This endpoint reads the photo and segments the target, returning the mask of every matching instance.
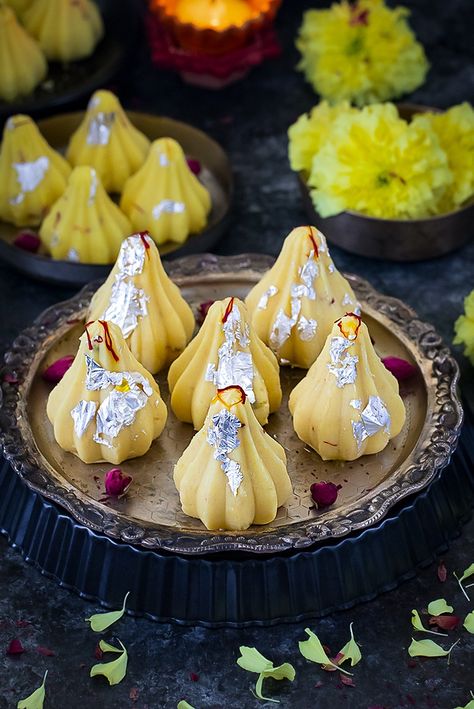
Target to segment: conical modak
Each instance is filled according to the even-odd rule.
[[[153,441],[161,434],[167,420],[167,409],[160,395],[159,387],[151,375],[133,356],[129,350],[118,326],[104,321],[94,321],[86,325],[86,329],[80,340],[79,350],[69,370],[50,393],[47,404],[47,415],[54,429],[54,437],[61,448],[76,455],[85,463],[108,462],[117,464],[127,459],[143,455],[148,451]]]
[[[43,53],[37,42],[27,34],[16,18],[15,14],[11,8],[0,3],[0,99],[7,101],[13,101],[16,97],[29,94],[45,77],[47,73],[47,63]]]
[[[73,166],[88,165],[95,169],[107,192],[121,192],[127,179],[141,167],[149,150],[150,142],[147,137],[132,125],[118,99],[112,92],[105,90],[98,90],[91,97],[83,120],[72,136],[65,156]]]
[[[297,227],[286,237],[281,251],[275,263],[250,292],[245,300],[253,327],[259,336],[276,354],[281,363],[308,369],[320,353],[335,320],[349,310],[359,310],[355,296],[347,280],[337,271],[331,258],[324,235],[313,226]]]
[[[31,4],[22,14],[22,20],[27,31],[37,39],[47,58],[54,61],[68,62],[82,59],[92,54],[103,34],[103,22],[97,6],[92,0],[32,0]]]
[[[5,125],[0,152],[0,219],[21,226],[36,225],[40,223],[50,207],[64,191],[71,168],[61,155],[49,146],[30,117],[23,115],[16,115],[9,118]]]
[[[52,206],[40,229],[40,238],[53,258],[87,263],[110,264],[117,257],[124,235],[131,231],[130,224],[126,217],[109,197],[100,182],[93,168],[82,166],[74,169],[69,178],[67,186],[63,194]]]
[[[19,18],[23,12],[32,4],[32,0],[3,0],[4,3],[12,8]]]
[[[211,206],[211,198],[209,192],[190,170],[181,146],[172,138],[161,138],[153,142],[146,161],[139,171],[126,182],[121,199],[120,206],[130,219],[134,229],[138,231],[147,230],[158,245],[170,241],[181,243],[185,241],[190,234],[199,232],[205,227]]]
[[[316,450],[324,460],[354,460],[363,455],[376,453],[384,449],[390,440],[399,434],[403,426],[406,414],[396,378],[388,371],[374,350],[367,327],[357,314],[348,313],[336,322],[321,353],[306,375],[291,393],[289,402],[294,428],[299,438]]]
[[[105,283],[101,286],[92,299],[88,316],[90,320],[101,319],[111,321],[120,327],[132,353],[147,370],[154,374],[169,364],[182,352],[192,336],[195,324],[193,312],[181,295],[178,287],[173,283],[164,270],[158,251],[153,241],[146,233],[132,235],[123,241],[117,261]]]
[[[243,389],[239,387],[230,387],[219,391],[212,403],[203,426],[195,435],[174,468],[174,481],[179,492],[183,512],[192,517],[199,518],[208,529],[245,530],[252,524],[265,524],[274,520],[279,506],[286,502],[293,491],[286,467],[286,457],[283,447],[263,430],[256,418]]]
[[[193,424],[196,430],[202,427],[216,390],[238,384],[242,387],[260,424],[267,423],[269,414],[277,410],[280,406],[282,394],[280,384],[278,363],[274,355],[249,327],[247,311],[243,303],[235,297],[213,302],[199,332],[169,369],[168,382],[171,395],[171,407],[179,420]]]

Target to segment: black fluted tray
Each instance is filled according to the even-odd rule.
[[[474,501],[474,426],[472,416],[467,412],[458,448],[451,462],[425,491],[399,504],[380,524],[336,542],[316,545],[309,550],[272,555],[216,554],[211,556],[189,557],[148,551],[109,539],[82,526],[57,507],[29,489],[5,461],[0,469],[0,530],[28,561],[62,586],[108,607],[120,607],[125,593],[131,591],[128,606],[130,613],[158,620],[218,627],[223,626],[267,625],[321,616],[353,606],[394,588],[444,552],[470,516]]]

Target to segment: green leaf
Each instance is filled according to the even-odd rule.
[[[468,578],[473,575],[474,575],[474,563],[472,563],[463,573],[463,575],[458,579],[461,583]]]
[[[273,668],[273,663],[263,656],[256,648],[244,646],[240,646],[239,648],[241,655],[237,660],[237,664],[245,670],[259,674],[265,670]]]
[[[40,687],[37,689],[30,695],[26,698],[21,700],[17,703],[17,709],[43,709],[43,705],[45,698],[45,684],[48,671],[46,671],[43,678],[43,681]]]
[[[261,672],[257,681],[255,691],[256,696],[260,699],[277,703],[279,703],[278,700],[262,696],[263,680],[270,677],[276,680],[289,679],[287,680],[293,681],[295,677],[295,668],[289,663],[284,663],[277,667],[272,667]]]
[[[324,649],[317,635],[307,628],[306,627],[305,632],[309,636],[308,640],[299,642],[299,649],[301,654],[307,659],[321,665],[329,665],[338,669],[345,674],[351,674],[331,661]]]
[[[436,616],[440,615],[444,613],[451,613],[455,610],[452,606],[448,605],[445,599],[441,598],[430,602],[427,609],[429,614],[432,616]]]
[[[101,648],[104,652],[121,652],[120,656],[110,662],[95,664],[90,671],[90,677],[101,675],[106,677],[110,685],[115,685],[121,682],[126,675],[128,659],[128,653],[119,639],[122,650],[120,650],[102,641],[99,644]]]
[[[470,693],[472,698],[468,703],[468,704],[463,707],[457,707],[454,709],[474,709],[474,693],[471,691]]]
[[[343,655],[337,664],[339,665],[347,660],[351,659],[351,666],[355,666],[362,658],[361,652],[359,647],[354,638],[352,627],[354,623],[350,623],[350,634],[351,638],[341,650],[337,653]]]
[[[121,619],[125,612],[126,602],[130,592],[126,592],[121,610],[95,614],[89,618],[85,618],[86,622],[90,622],[91,629],[95,632],[102,632]]]
[[[411,620],[413,628],[418,631],[442,636],[447,636],[447,633],[442,633],[430,630],[425,628],[422,623],[419,615],[416,609],[412,609],[412,616]]]
[[[453,648],[459,640],[454,643],[448,650],[444,650],[440,645],[431,640],[427,639],[417,641],[413,639],[408,649],[408,654],[412,657],[420,656],[425,657],[442,657],[449,656]]]
[[[469,633],[474,634],[474,611],[471,611],[466,617],[464,621],[463,626]]]
[[[177,708],[178,709],[194,709],[194,707],[184,700],[182,700],[178,703]]]

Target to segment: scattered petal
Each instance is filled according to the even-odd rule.
[[[197,320],[200,325],[203,323],[209,309],[215,301],[214,300],[211,300],[200,303],[197,309]]]
[[[120,653],[118,657],[113,661],[94,665],[90,671],[90,678],[99,675],[105,676],[110,685],[115,685],[121,682],[126,675],[128,659],[128,654],[126,649],[119,639],[119,642],[122,649],[117,648],[102,640],[99,643],[102,652],[109,652]]]
[[[447,570],[444,561],[441,561],[438,566],[437,573],[439,581],[443,583],[446,581],[447,575]]]
[[[438,616],[444,613],[452,613],[454,609],[452,606],[448,605],[444,598],[441,598],[430,602],[427,609],[429,614],[433,616]]]
[[[182,700],[178,703],[177,708],[178,709],[194,709],[194,707],[184,700]]]
[[[440,645],[431,640],[427,639],[417,641],[413,639],[408,649],[408,654],[412,657],[422,656],[423,657],[442,657],[449,656],[453,648],[459,640],[455,643],[447,650],[443,649]]]
[[[474,634],[474,611],[471,611],[466,617],[464,621],[463,626],[469,633]]]
[[[55,652],[52,650],[46,647],[42,646],[38,646],[37,645],[36,650],[40,655],[47,656],[55,656]]]
[[[97,660],[101,660],[103,657],[104,653],[100,647],[99,643],[97,643],[94,653],[95,657]]]
[[[325,669],[331,666],[346,674],[351,674],[334,664],[327,655],[317,635],[307,628],[304,630],[308,636],[308,640],[299,642],[299,649],[301,654],[307,659],[321,665]]]
[[[440,633],[425,628],[422,623],[419,614],[414,608],[412,611],[412,616],[411,620],[413,628],[418,631],[437,635],[447,635],[444,633]]]
[[[438,616],[434,616],[430,617],[429,622],[430,625],[435,625],[440,628],[448,631],[456,629],[460,622],[460,618],[455,615],[442,615]]]
[[[361,652],[359,647],[354,638],[352,627],[354,623],[350,623],[350,639],[346,645],[342,648],[334,660],[335,664],[339,665],[343,662],[350,659],[351,663],[351,666],[355,666],[362,658]],[[341,659],[337,659],[341,656]]]
[[[399,382],[404,381],[412,377],[417,372],[417,368],[405,359],[393,356],[382,358],[382,362],[385,366],[396,378]]]
[[[194,672],[190,672],[190,673],[189,677],[192,682],[196,682],[199,681],[199,675]]]
[[[36,253],[40,247],[41,241],[39,235],[33,231],[28,229],[24,229],[19,232],[18,233],[13,241],[14,245],[21,249],[32,253]]]
[[[43,371],[42,375],[43,379],[51,383],[55,384],[59,382],[63,377],[66,372],[71,366],[75,356],[69,355],[63,357],[56,360]]]
[[[12,372],[8,372],[3,375],[3,381],[8,383],[11,384],[18,384],[18,377]]]
[[[6,655],[10,655],[10,656],[22,654],[25,650],[20,640],[14,637],[10,642],[6,650]]]
[[[336,500],[338,495],[338,490],[342,487],[331,482],[322,481],[322,482],[313,483],[310,487],[311,497],[319,509],[325,508],[333,504]]]
[[[125,495],[133,479],[131,476],[123,475],[120,468],[113,468],[105,473],[104,483],[107,496],[118,497]]]
[[[129,698],[130,698],[132,702],[134,702],[138,701],[139,695],[139,691],[137,687],[132,687],[130,690],[129,694]]]
[[[85,619],[87,623],[90,622],[91,629],[95,632],[102,632],[121,619],[125,612],[126,602],[130,592],[127,592],[124,598],[122,607],[119,611],[115,611],[95,614],[90,617]],[[103,646],[103,640],[99,644],[101,650],[105,651]]]
[[[340,680],[342,684],[346,686],[355,687],[352,677],[342,674],[340,674]]]
[[[199,160],[193,158],[187,157],[186,160],[187,163],[189,168],[194,175],[199,175],[202,169],[201,164]]]
[[[45,696],[45,684],[48,671],[46,671],[44,675],[43,680],[41,686],[25,699],[21,700],[17,703],[17,709],[43,709],[43,707]]]
[[[260,699],[277,703],[279,701],[262,695],[263,682],[266,678],[270,677],[277,680],[286,679],[293,681],[295,677],[295,668],[289,663],[284,663],[280,666],[274,667],[272,662],[266,658],[255,648],[241,646],[240,649],[241,656],[237,659],[237,664],[245,670],[259,674],[256,684],[255,691],[256,696]]]
[[[463,573],[463,574],[459,580],[461,583],[468,578],[473,575],[474,575],[474,564],[473,562]]]
[[[318,680],[314,686],[317,689],[321,688],[323,686],[323,682],[320,680]]]

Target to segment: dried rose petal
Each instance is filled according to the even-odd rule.
[[[416,367],[406,360],[393,356],[382,358],[382,362],[387,369],[394,375],[399,382],[411,378],[417,371]]]
[[[320,680],[318,680],[314,686],[317,689],[321,688],[323,686],[323,682]]]
[[[74,356],[68,355],[63,357],[56,360],[43,371],[42,375],[43,379],[51,383],[57,384],[63,377],[66,372],[71,366],[74,360]]]
[[[202,303],[198,305],[197,312],[197,320],[199,325],[201,325],[204,321],[209,309],[215,301],[214,300],[210,300]]]
[[[9,655],[17,655],[21,654],[26,651],[25,650],[20,640],[16,638],[15,638],[10,641],[10,642],[6,650],[6,654]]]
[[[4,381],[10,384],[18,384],[18,380],[17,376],[13,373],[12,373],[6,372],[3,377],[3,381]]]
[[[351,687],[355,687],[352,677],[350,677],[341,673],[340,676],[340,681],[345,685]]]
[[[131,476],[123,475],[120,468],[113,468],[106,473],[104,479],[106,494],[113,497],[118,497],[126,493],[133,479]]]
[[[36,253],[40,247],[41,241],[37,233],[31,230],[25,229],[17,233],[13,242],[15,246],[24,250],[32,253]]]
[[[460,622],[460,618],[458,616],[449,614],[443,615],[430,617],[429,621],[429,625],[431,626],[435,625],[439,628],[445,630],[452,630],[456,629]]]
[[[437,572],[438,578],[440,582],[445,582],[447,577],[447,570],[443,560],[441,561],[438,566]]]
[[[133,702],[139,701],[138,700],[139,696],[139,690],[137,687],[133,687],[130,689],[129,696],[130,700]]]
[[[44,656],[55,656],[55,652],[52,650],[46,647],[42,646],[36,646],[36,651],[40,654]]]
[[[313,483],[310,487],[311,497],[319,509],[324,508],[333,504],[336,500],[338,495],[338,491],[341,487],[341,485],[337,485],[331,482],[322,481],[322,482]]]
[[[98,643],[95,648],[94,654],[96,659],[99,660],[100,660],[103,658],[104,654]]]
[[[198,674],[194,672],[190,672],[189,677],[191,681],[195,682],[199,681],[199,676]]]
[[[187,157],[186,160],[189,168],[194,175],[199,175],[202,169],[200,161],[194,158]]]

